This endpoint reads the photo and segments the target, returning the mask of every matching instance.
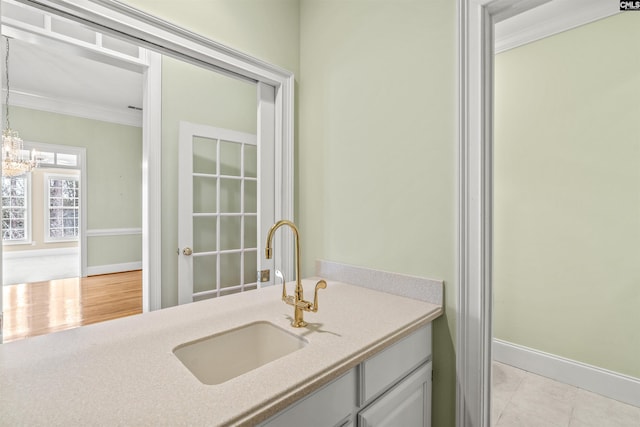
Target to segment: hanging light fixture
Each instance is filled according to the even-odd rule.
[[[18,176],[31,171],[37,165],[35,149],[32,154],[23,148],[23,141],[19,136],[18,132],[11,129],[9,115],[9,96],[10,92],[9,77],[9,38],[6,36],[5,70],[6,74],[6,85],[5,114],[6,126],[2,132],[2,176]]]

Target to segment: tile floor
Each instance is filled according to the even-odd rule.
[[[640,408],[626,404],[571,386],[494,361],[493,367],[492,402],[492,427],[640,427]]]

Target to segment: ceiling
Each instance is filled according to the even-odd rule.
[[[125,110],[130,106],[142,107],[142,74],[60,50],[13,39],[10,42],[9,72],[10,76],[10,87],[12,91],[37,95],[80,104],[94,105]],[[4,57],[4,45],[2,51]]]
[[[142,108],[143,67],[140,60],[138,47],[131,44],[96,32],[90,28],[59,17],[48,15],[44,12],[9,0],[2,0],[2,35],[9,37],[10,47],[9,51],[10,105],[20,106],[139,126],[141,122],[141,111],[129,107]],[[1,49],[2,59],[6,58],[6,40],[3,36]],[[6,89],[5,76],[2,76],[3,89]]]

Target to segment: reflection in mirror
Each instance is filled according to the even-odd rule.
[[[178,228],[163,227],[164,241],[174,240],[170,247],[191,248],[193,253],[186,257],[183,250],[179,255],[163,262],[163,305],[171,305],[221,296],[256,288],[257,254],[257,217],[256,170],[257,158],[256,141],[257,95],[255,83],[232,78],[183,61],[163,56],[163,177],[172,177],[163,182],[163,214],[165,219],[178,224]]]
[[[264,260],[255,250],[265,238],[257,233],[274,222],[274,216],[293,219],[293,74],[116,2],[52,0],[33,9],[16,0],[2,0],[2,35],[28,43],[30,49],[40,49],[46,65],[33,66],[22,75],[30,78],[34,88],[25,87],[23,92],[42,90],[48,106],[21,105],[18,98],[13,108],[33,111],[23,111],[32,145],[53,144],[55,148],[41,146],[44,153],[62,154],[57,165],[73,169],[64,156],[73,147],[86,147],[86,157],[79,163],[80,181],[78,247],[81,276],[121,271],[123,266],[136,272],[120,281],[136,287],[135,310],[147,311],[194,300],[193,293],[184,300],[179,295],[178,264],[215,256],[215,263],[208,263],[204,277],[216,275],[215,283],[204,279],[209,298],[256,287],[257,269],[274,269],[274,260]],[[214,173],[191,171],[187,184],[203,197],[195,202],[192,193],[179,183],[179,159],[188,159],[189,171],[195,156],[185,156],[180,141],[187,140],[189,153],[194,150],[193,137],[216,141],[215,157],[195,146],[196,166],[206,168],[214,159],[217,163]],[[76,293],[88,295],[93,287],[86,279],[43,288],[44,301]],[[199,225],[211,226],[215,219],[216,231],[206,230],[187,246],[181,240],[180,224]],[[284,241],[275,252],[280,268],[290,272],[292,245]],[[228,175],[222,173],[220,148],[230,142],[243,145],[232,156],[228,165],[221,159]],[[229,222],[241,236],[222,237],[220,221]],[[190,221],[179,221],[178,207],[185,206],[191,211]],[[23,306],[4,318],[18,318],[34,308]],[[195,132],[181,139],[182,126],[195,126]],[[236,273],[227,277],[219,265],[231,265]],[[192,247],[196,246],[214,250],[195,256]],[[59,83],[40,77],[51,74],[66,79]],[[113,288],[103,289],[98,298],[117,294]],[[124,83],[126,73],[143,86]],[[21,336],[29,335],[30,319],[20,331]],[[207,135],[210,127],[221,134],[212,138]],[[88,322],[84,314],[75,317],[80,324]],[[178,196],[188,194],[188,203],[181,203]],[[48,324],[49,331],[66,327]],[[111,67],[107,73],[99,69],[105,66]],[[69,95],[79,96],[69,103]],[[204,154],[204,165],[197,163]]]
[[[41,166],[19,178],[26,182],[24,198],[27,213],[22,224],[24,235],[20,240],[8,238],[6,231],[12,222],[13,210],[3,197],[3,341],[9,341],[94,322],[141,312],[141,272],[142,118],[141,114],[144,61],[139,48],[79,24],[12,1],[2,1],[2,35],[11,39],[10,61],[7,68],[11,83],[10,106],[12,126],[19,129],[26,147],[37,150]],[[3,193],[12,191],[3,178]],[[98,310],[96,316],[90,317],[87,313]]]
[[[24,196],[33,210],[24,225],[29,232],[23,242],[3,242],[3,280],[4,342],[141,312],[142,308],[142,192],[143,77],[149,53],[138,46],[77,23],[9,0],[2,1],[3,34],[12,39],[11,84],[11,118],[25,141],[38,149],[49,173],[77,173],[82,196],[76,209],[77,234],[55,241],[43,235],[44,196],[39,196],[45,169],[30,173],[23,187],[32,191]],[[162,209],[163,219],[162,306],[178,304],[178,266],[181,254],[174,256],[178,241],[179,125],[185,121],[254,135],[253,144],[240,144],[222,139],[194,138],[193,205],[193,251],[205,253],[193,257],[193,291],[204,293],[194,299],[209,298],[256,287],[257,251],[257,151],[255,143],[257,99],[255,83],[235,79],[165,55],[162,56]],[[85,149],[85,163],[73,165],[69,150]],[[89,310],[100,313],[94,318],[88,316]],[[12,214],[3,203],[3,214]],[[34,305],[24,301],[41,301]]]

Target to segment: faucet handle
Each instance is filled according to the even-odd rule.
[[[281,297],[284,302],[291,305],[294,305],[293,300],[293,296],[288,296],[286,290],[286,281],[281,271],[277,269],[275,271],[275,276],[281,279],[282,281],[282,297]]]
[[[325,280],[322,280],[318,281],[315,287],[314,295],[314,299],[313,306],[309,307],[306,311],[317,312],[318,310],[318,290],[321,289],[326,289],[327,285],[326,281]]]

